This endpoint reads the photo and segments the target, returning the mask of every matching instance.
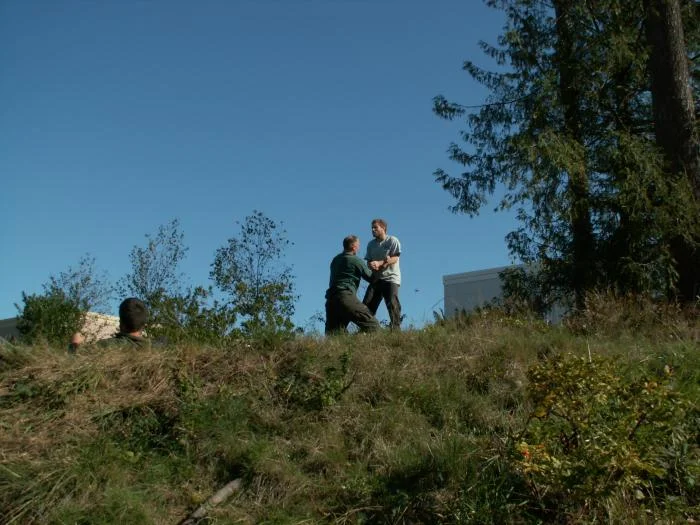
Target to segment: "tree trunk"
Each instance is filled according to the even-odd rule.
[[[651,49],[649,64],[656,141],[665,154],[672,176],[686,176],[692,190],[696,211],[700,201],[700,142],[695,126],[694,104],[690,82],[688,62],[679,0],[644,0],[646,33]],[[694,243],[678,236],[669,241],[678,273],[677,296],[680,300],[691,301],[697,296],[700,277],[700,255]],[[697,241],[698,232],[694,232]]]
[[[569,183],[568,188],[571,216],[572,254],[572,282],[577,308],[583,307],[586,293],[592,285],[591,280],[592,259],[594,252],[589,197],[589,185],[585,157],[582,152],[581,159],[575,159],[569,163],[568,170]],[[572,11],[572,7],[577,0],[554,0],[556,19],[557,43],[557,63],[559,75],[559,90],[564,116],[564,134],[574,143],[580,151],[584,151],[579,102],[582,98],[578,85],[579,72],[577,66],[579,62],[575,55],[575,47],[576,37],[572,25],[575,15]]]

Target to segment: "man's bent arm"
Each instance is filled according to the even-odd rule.
[[[360,264],[361,270],[361,278],[368,282],[372,282],[373,275],[371,271],[368,267],[363,261],[361,265]]]

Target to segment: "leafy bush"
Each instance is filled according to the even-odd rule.
[[[212,298],[212,290],[201,287],[197,287],[182,294],[170,296],[158,292],[151,296],[149,300],[150,319],[146,330],[151,338],[172,344],[187,342],[202,344],[224,344],[239,333],[234,327],[236,316],[234,311]]]
[[[34,344],[43,341],[56,345],[66,345],[72,334],[80,330],[84,322],[85,314],[74,301],[70,300],[61,290],[52,290],[42,295],[22,293],[23,307],[18,318],[17,327],[23,338],[28,344]]]
[[[210,276],[219,288],[230,297],[231,307],[240,319],[243,333],[255,337],[261,332],[273,331],[292,332],[294,328],[292,321],[296,299],[294,281],[291,268],[283,263],[286,248],[294,243],[286,239],[286,232],[282,227],[282,223],[277,223],[259,211],[254,211],[240,224],[240,232],[238,236],[230,238],[224,246],[217,249]]]
[[[41,341],[54,345],[65,346],[73,333],[80,331],[84,324],[86,313],[90,311],[105,312],[112,296],[113,287],[108,281],[107,275],[98,271],[94,258],[87,254],[80,258],[77,265],[50,277],[48,281],[42,285],[43,293],[30,295],[22,293],[23,308],[15,304],[19,314],[17,327],[26,343],[35,344]]]
[[[643,503],[697,495],[696,483],[700,478],[700,455],[697,446],[697,429],[693,425],[698,413],[690,401],[674,389],[673,370],[667,366],[661,374],[636,376],[630,371],[626,376],[620,363],[614,359],[597,357],[583,358],[567,355],[560,355],[532,367],[527,374],[530,380],[528,391],[534,406],[525,429],[516,447],[519,454],[516,465],[537,499],[546,507],[584,508],[595,514],[605,515],[604,508],[615,498]]]
[[[350,357],[348,353],[342,353],[339,358],[339,366],[329,366],[324,368],[323,375],[303,370],[297,367],[285,373],[278,384],[278,390],[284,398],[293,403],[312,410],[318,410],[335,404],[340,397],[350,386],[352,379],[347,378],[349,367]]]

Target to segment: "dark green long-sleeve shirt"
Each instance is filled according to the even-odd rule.
[[[330,297],[341,290],[345,290],[356,293],[361,278],[369,282],[372,278],[372,273],[367,266],[365,261],[350,252],[344,252],[334,257],[330,265],[330,276],[329,287],[326,293],[326,298]]]

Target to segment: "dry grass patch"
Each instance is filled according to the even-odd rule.
[[[0,506],[14,523],[176,523],[227,482],[240,477],[245,488],[210,514],[213,523],[554,523],[564,515],[533,494],[518,467],[524,461],[515,444],[533,410],[527,394],[527,370],[560,354],[620,356],[640,376],[663,373],[667,365],[673,370],[673,386],[696,399],[700,392],[700,353],[689,329],[680,339],[659,338],[646,329],[635,339],[633,330],[621,326],[624,337],[603,336],[603,330],[579,332],[491,312],[415,330],[329,338],[298,338],[271,346],[269,342],[241,341],[227,347],[184,346],[127,352],[86,349],[73,356],[47,348],[0,348]],[[621,503],[607,507],[615,520],[644,515],[638,502]],[[649,512],[661,521],[684,515],[659,504]],[[688,508],[696,504],[690,492],[672,496]],[[587,508],[573,508],[585,520]]]

